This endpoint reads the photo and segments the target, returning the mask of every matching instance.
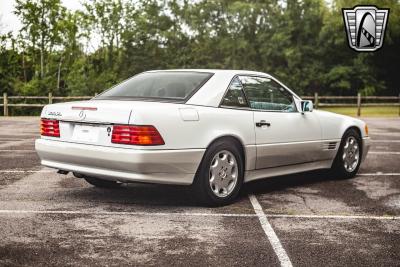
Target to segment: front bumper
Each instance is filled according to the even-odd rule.
[[[370,137],[364,137],[362,140],[362,159],[361,157],[362,162],[366,159],[368,151],[369,151],[371,142]]]
[[[188,185],[192,183],[196,172],[205,151],[205,149],[163,150],[147,150],[132,148],[120,148],[63,142],[55,140],[41,139],[37,139],[35,143],[36,150],[41,160],[41,164],[45,166],[57,169],[80,173],[89,176],[110,180],[125,182],[141,182]]]

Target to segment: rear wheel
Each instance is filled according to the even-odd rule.
[[[236,142],[228,140],[220,140],[222,141],[217,141],[208,148],[198,169],[193,186],[196,194],[199,200],[206,205],[217,206],[225,205],[231,203],[238,196],[243,180],[243,156]]]
[[[86,177],[83,177],[88,183],[94,186],[102,188],[117,188],[122,184],[115,181],[112,181],[100,179],[98,178],[90,177],[84,176]]]
[[[333,174],[338,178],[346,179],[354,177],[357,173],[361,163],[361,159],[362,151],[361,152],[362,145],[362,141],[360,136],[358,132],[353,129],[349,129],[344,135],[332,168]]]

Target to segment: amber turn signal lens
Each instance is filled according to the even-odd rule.
[[[365,131],[367,137],[368,135],[368,125],[366,123],[365,127]]]

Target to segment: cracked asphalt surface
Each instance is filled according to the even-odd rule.
[[[294,266],[400,266],[400,119],[366,118],[373,141],[370,154],[359,171],[360,175],[350,180],[334,180],[327,172],[319,171],[266,179],[246,184],[237,202],[229,206],[218,208],[205,208],[197,205],[187,187],[143,184],[125,185],[118,189],[98,189],[71,175],[59,175],[53,170],[41,167],[34,149],[34,139],[38,138],[39,118],[0,118],[0,266],[75,266],[79,265],[136,266],[148,265],[199,266],[211,265],[232,266],[279,266],[280,262],[256,215],[248,195],[255,195],[288,256]]]

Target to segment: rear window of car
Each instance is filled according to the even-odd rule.
[[[173,101],[182,101],[186,100],[198,90],[213,74],[205,72],[173,71],[158,72],[147,72],[139,74],[115,86],[96,97],[96,99],[143,99]]]

